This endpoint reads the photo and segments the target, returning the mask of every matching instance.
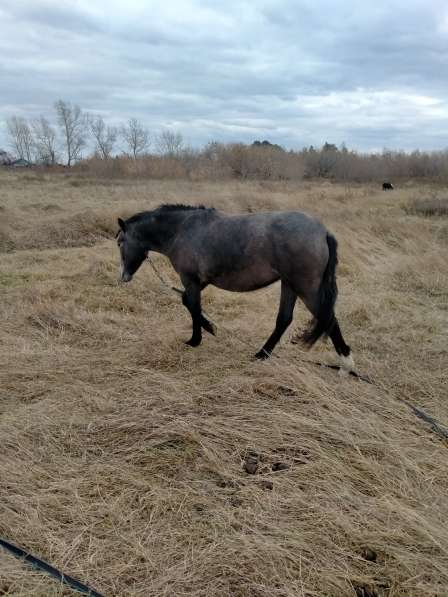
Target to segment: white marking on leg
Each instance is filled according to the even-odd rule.
[[[347,356],[339,355],[340,365],[341,367],[340,372],[345,371],[343,372],[347,372],[354,371],[355,367],[354,361],[351,353]]]

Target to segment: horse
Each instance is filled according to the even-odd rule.
[[[389,182],[383,182],[382,186],[382,190],[385,191],[390,190],[394,190],[394,186]]]
[[[354,364],[350,347],[345,342],[334,309],[337,297],[336,269],[337,263],[337,242],[334,236],[316,219],[298,211],[257,213],[242,215],[227,215],[213,208],[176,204],[164,204],[153,210],[139,213],[125,220],[118,218],[119,229],[116,236],[121,258],[121,281],[129,283],[151,250],[167,256],[183,284],[182,302],[192,317],[192,337],[185,343],[194,348],[202,342],[202,330],[215,335],[214,327],[201,311],[201,291],[210,284],[224,290],[238,292],[254,291],[268,286],[280,280],[281,286],[279,309],[274,330],[263,346],[254,356],[258,359],[268,358],[291,322],[296,301],[299,296],[314,318],[301,339],[309,348],[322,336],[329,336],[340,359],[341,371],[353,371]]]

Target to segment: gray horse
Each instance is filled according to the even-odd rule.
[[[211,208],[176,205],[163,205],[154,210],[137,214],[126,220],[118,219],[120,229],[116,237],[121,255],[121,280],[128,283],[151,250],[167,256],[181,279],[184,289],[181,300],[191,314],[193,333],[187,344],[196,347],[202,342],[202,329],[214,335],[214,327],[201,312],[201,291],[210,284],[229,291],[244,292],[260,289],[281,280],[281,295],[275,329],[262,348],[255,356],[261,359],[268,358],[292,320],[296,301],[299,296],[314,317],[311,327],[303,335],[304,343],[311,346],[324,334],[330,337],[341,360],[342,370],[352,370],[354,366],[350,348],[344,341],[334,310],[337,294],[336,276],[337,254],[337,241],[318,220],[299,212],[276,212],[234,216],[229,216]]]

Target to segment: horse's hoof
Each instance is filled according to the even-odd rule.
[[[351,353],[350,352],[348,356],[339,355],[340,367],[341,367],[340,371],[344,370],[348,373],[350,373],[355,370],[355,366],[353,357]]]
[[[262,349],[254,355],[254,358],[258,360],[265,360],[269,358],[270,358],[271,354],[265,350],[263,349]]]
[[[208,320],[206,324],[205,322],[202,326],[205,331],[214,336],[218,335],[217,334],[217,327],[213,324],[210,322]]]
[[[201,340],[197,340],[192,338],[193,339],[189,339],[191,340],[185,342],[185,344],[191,347],[196,347],[200,345],[201,344]]]

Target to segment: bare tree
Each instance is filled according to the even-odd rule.
[[[58,100],[55,104],[55,109],[57,114],[58,122],[62,132],[67,158],[67,166],[71,166],[74,161],[80,159],[81,151],[86,145],[86,128],[87,123],[86,118],[79,106],[71,104],[62,100]]]
[[[36,155],[36,159],[45,164],[54,165],[57,160],[57,138],[56,131],[54,128],[44,116],[40,116],[40,118],[33,121],[32,123],[32,127],[34,139],[34,144]]]
[[[121,128],[120,134],[124,141],[130,154],[137,160],[138,155],[147,150],[150,144],[150,138],[149,131],[135,118],[131,118],[126,125]]]
[[[178,157],[184,148],[184,142],[182,134],[180,132],[176,132],[166,129],[159,134],[157,141],[157,147],[159,152],[163,155],[171,157]]]
[[[15,152],[20,158],[28,160],[30,163],[33,159],[33,138],[31,129],[27,121],[21,117],[13,116],[6,121],[6,122],[11,144]]]
[[[115,127],[107,126],[106,125],[102,117],[98,115],[89,117],[89,125],[90,131],[94,139],[96,147],[96,151],[100,156],[101,158],[106,160],[110,158],[114,146],[117,139],[118,132]]]

